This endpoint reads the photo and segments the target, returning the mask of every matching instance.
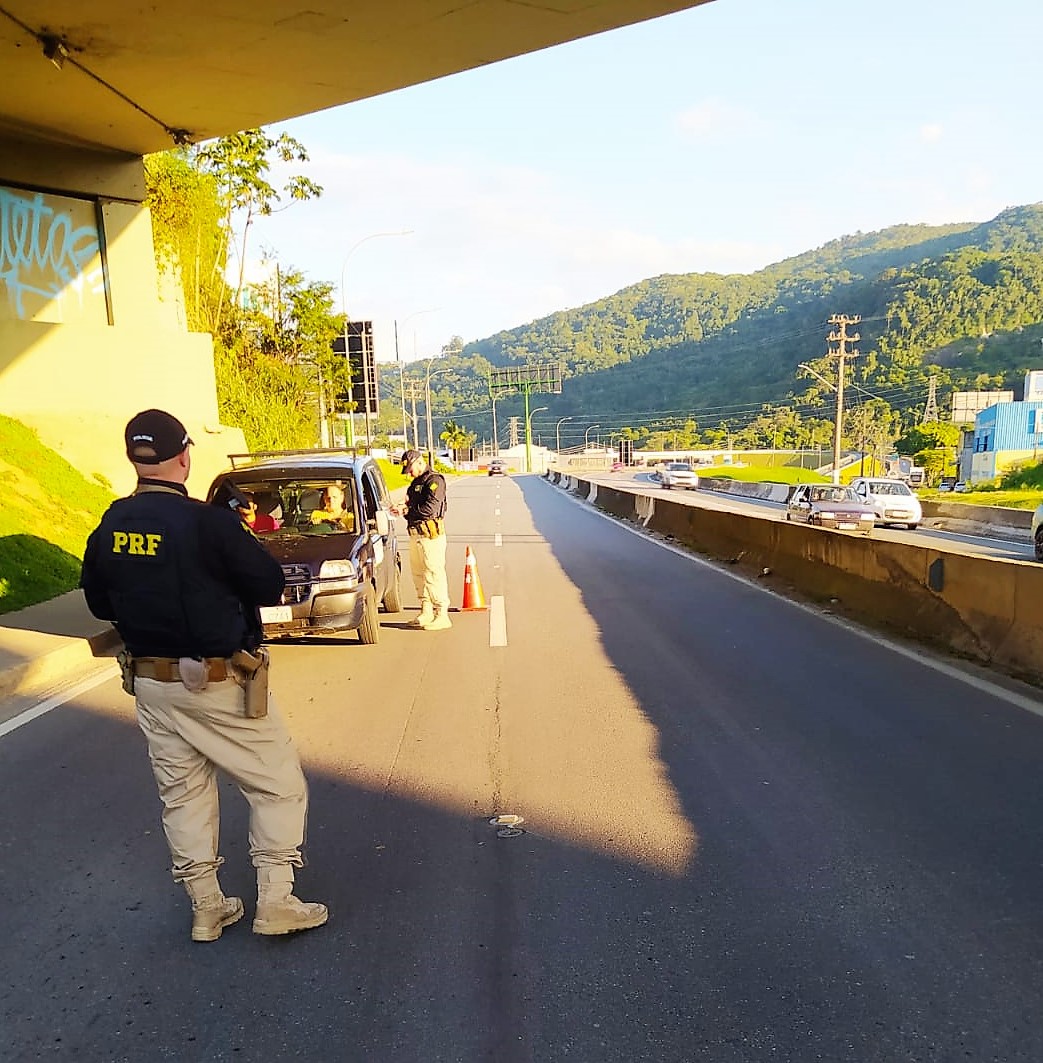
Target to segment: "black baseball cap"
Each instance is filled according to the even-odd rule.
[[[193,443],[185,427],[176,417],[162,410],[150,409],[136,414],[128,423],[125,430],[125,438],[128,459],[136,464],[155,465],[160,464],[180,454]]]
[[[414,449],[407,449],[402,456],[401,463],[402,471],[406,471],[410,463],[424,457],[421,451]]]

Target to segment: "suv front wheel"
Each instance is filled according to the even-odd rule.
[[[358,628],[358,636],[361,643],[368,645],[376,644],[380,637],[380,627],[377,597],[375,588],[370,584],[367,588],[364,603],[362,620]]]
[[[1043,563],[1043,526],[1037,530],[1034,540],[1034,553],[1036,561]]]

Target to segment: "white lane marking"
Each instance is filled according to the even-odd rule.
[[[501,595],[495,595],[490,597],[489,646],[504,646],[508,645],[507,636],[505,606],[505,598]]]
[[[499,508],[494,509],[494,515],[499,516],[501,512]]]
[[[57,707],[87,691],[117,676],[119,672],[114,665],[77,683],[58,694],[44,700],[17,716],[0,725],[0,738],[4,737],[26,724],[36,719]]]
[[[788,598],[753,580],[726,568],[720,564],[659,540],[653,534],[641,531],[584,502],[582,498],[563,492],[572,502],[623,530],[689,561],[711,569],[717,573],[774,598],[778,601],[833,625],[1003,701],[1043,718],[1043,705],[1039,701],[998,685],[992,681],[976,676],[933,656],[927,647],[914,650],[894,642],[879,634],[863,628],[854,623],[822,612],[816,608]]]
[[[494,540],[494,547],[502,547],[502,537],[501,533],[495,533]]]

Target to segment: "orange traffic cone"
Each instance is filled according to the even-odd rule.
[[[461,611],[472,611],[485,610],[487,606],[478,572],[476,557],[469,545],[465,552],[464,584]]]

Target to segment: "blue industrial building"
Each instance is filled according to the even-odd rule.
[[[961,461],[961,472],[973,483],[992,479],[1015,467],[1043,459],[1043,399],[1028,401],[998,403],[979,412],[975,417],[970,469],[965,470]]]

